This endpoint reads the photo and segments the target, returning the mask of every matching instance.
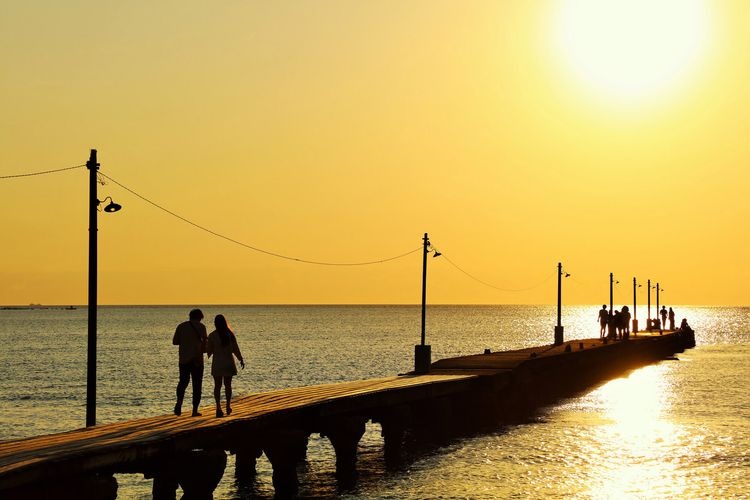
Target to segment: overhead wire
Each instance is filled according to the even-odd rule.
[[[448,263],[470,278],[486,286],[500,291],[509,292],[521,292],[531,290],[542,285],[551,279],[557,271],[551,273],[541,281],[531,286],[523,288],[505,288],[496,286],[481,279],[469,273],[455,263],[440,250],[442,256]]]
[[[308,264],[328,266],[364,266],[390,262],[407,256],[421,250],[421,246],[417,247],[412,250],[390,257],[375,260],[355,262],[337,262],[313,260],[290,256],[267,250],[245,243],[210,229],[176,213],[140,194],[99,170],[96,175],[107,179],[133,195],[164,212],[184,222],[212,235],[248,249],[267,255],[287,260]],[[443,258],[458,270],[473,280],[485,286],[504,292],[519,292],[531,290],[547,282],[555,274],[552,273],[539,283],[526,288],[505,288],[496,286],[481,279],[464,270],[443,253]],[[0,176],[0,179],[18,178],[56,173],[86,167],[85,163],[69,167],[11,175]]]
[[[379,264],[399,259],[405,257],[422,249],[422,245],[416,248],[407,252],[394,256],[376,260],[357,262],[337,262],[321,261],[306,259],[285,255],[267,250],[241,242],[235,239],[219,233],[192,221],[166,208],[138,193],[119,182],[113,178],[105,174],[101,170],[97,173],[135,196],[168,214],[207,233],[248,249],[271,256],[292,261],[309,264],[328,266],[361,266]]]
[[[9,175],[0,176],[0,179],[7,179],[34,176],[55,173],[85,167],[86,165],[85,163],[79,165],[57,169],[35,172],[25,173],[21,174]]]

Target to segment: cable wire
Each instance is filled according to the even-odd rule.
[[[529,287],[516,289],[504,288],[498,287],[482,280],[469,273],[460,267],[451,260],[443,253],[441,251],[441,256],[449,263],[454,267],[472,279],[484,285],[497,290],[507,292],[518,292],[527,291],[538,287],[547,282],[556,272],[555,270],[549,275],[541,281],[534,285]]]
[[[283,259],[289,260],[302,263],[327,266],[363,266],[383,263],[399,259],[423,249],[421,245],[413,250],[391,257],[377,260],[360,262],[331,262],[310,260],[284,255],[259,248],[242,242],[214,231],[196,223],[156,203],[132,190],[99,170],[98,174],[111,181],[135,196],[157,208],[203,231],[230,242],[257,252]]]
[[[58,169],[36,172],[20,174],[0,176],[0,179],[5,179],[26,177],[33,176],[41,175],[60,172],[79,168],[87,166],[85,164],[84,164]]]

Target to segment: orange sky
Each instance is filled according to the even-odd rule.
[[[4,72],[0,85],[0,177],[84,164],[91,148],[98,148],[102,172],[141,195],[202,226],[246,244],[297,258],[338,262],[379,260],[418,248],[424,231],[448,259],[478,279],[502,289],[533,288],[520,292],[501,291],[472,280],[444,259],[429,259],[429,303],[555,303],[557,261],[574,276],[563,284],[567,303],[607,303],[609,272],[616,273],[615,303],[632,301],[632,277],[662,283],[664,303],[747,305],[749,217],[746,121],[750,113],[749,5],[743,2],[664,1],[657,10],[643,0],[599,2],[284,1],[270,2],[25,2],[10,0],[3,4],[0,26]],[[99,189],[99,197],[111,196],[125,207],[120,213],[99,215],[99,300],[101,304],[310,303],[416,303],[420,302],[421,254],[383,264],[357,267],[314,266],[270,257],[217,238],[159,210],[110,181]],[[79,169],[47,175],[0,180],[0,218],[5,234],[0,250],[0,304],[85,304],[87,280],[87,171]]]

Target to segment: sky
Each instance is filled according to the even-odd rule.
[[[743,1],[660,0],[478,1],[194,1],[65,2],[5,0],[0,8],[0,222],[4,230],[0,252],[0,305],[87,303],[88,223],[88,171],[84,168],[24,177],[9,176],[78,166],[97,148],[104,184],[98,187],[98,199],[112,198],[124,207],[119,213],[98,213],[99,304],[418,304],[421,299],[423,233],[443,256],[428,258],[427,299],[432,304],[555,304],[557,263],[571,276],[563,280],[563,303],[590,304],[609,302],[609,275],[614,273],[614,304],[632,304],[634,277],[639,281],[638,302],[646,302],[646,281],[660,282],[662,304],[748,305],[750,217],[747,123],[750,112],[750,28],[750,4]],[[342,263],[377,261],[409,253],[393,261],[361,266],[323,266],[267,255],[247,246],[296,259]]]

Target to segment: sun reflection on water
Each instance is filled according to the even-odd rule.
[[[600,461],[591,464],[590,476],[593,480],[590,485],[593,498],[614,498],[626,495],[678,495],[683,488],[674,482],[676,463],[674,451],[678,449],[683,438],[680,427],[666,419],[667,408],[670,403],[670,387],[666,373],[670,369],[668,365],[662,364],[642,368],[633,372],[626,378],[612,380],[592,393],[591,397],[596,399],[602,412],[603,424],[596,428],[594,439],[601,454]]]

